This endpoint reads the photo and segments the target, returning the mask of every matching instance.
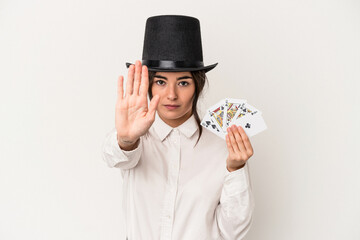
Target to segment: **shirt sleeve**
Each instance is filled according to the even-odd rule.
[[[114,128],[111,132],[107,134],[103,143],[102,150],[102,157],[109,167],[114,167],[119,168],[125,170],[130,169],[135,167],[139,161],[142,153],[143,138],[141,136],[137,147],[133,150],[129,151],[122,150],[118,144],[116,128]]]
[[[242,240],[249,230],[252,222],[252,216],[255,205],[250,182],[248,162],[244,167],[230,173],[225,166],[226,170],[224,182],[219,204],[216,209],[216,216],[217,222],[220,232],[220,234],[224,240]]]

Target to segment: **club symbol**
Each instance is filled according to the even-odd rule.
[[[251,124],[250,123],[246,123],[245,128],[251,128]]]

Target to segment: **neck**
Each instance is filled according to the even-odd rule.
[[[181,125],[182,124],[192,116],[192,112],[190,111],[188,112],[184,115],[182,117],[175,119],[167,119],[163,117],[159,114],[158,114],[159,116],[165,123],[173,128],[175,128]]]

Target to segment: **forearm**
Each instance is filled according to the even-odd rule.
[[[252,221],[252,215],[255,203],[254,203],[247,164],[240,169],[239,169],[226,175],[220,199],[220,203],[217,208],[216,213],[218,226],[223,239],[241,239],[245,236],[249,229]]]
[[[123,169],[129,169],[135,167],[140,159],[142,151],[142,139],[140,138],[134,143],[129,144],[131,145],[120,146],[117,138],[117,134],[116,129],[113,129],[106,137],[103,144],[102,151],[102,156],[105,161],[111,167],[115,167]],[[121,148],[124,147],[125,149]]]

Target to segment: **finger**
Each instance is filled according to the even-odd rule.
[[[239,156],[241,153],[241,151],[240,151],[236,142],[236,140],[232,129],[231,128],[230,126],[228,129],[228,131],[230,142],[234,150],[235,154]]]
[[[243,141],[245,145],[246,151],[250,154],[252,155],[253,153],[253,149],[249,139],[246,133],[242,127],[240,125],[238,128]]]
[[[140,87],[140,91],[139,95],[145,97],[147,97],[147,95],[149,84],[148,73],[148,69],[146,65],[143,65],[142,70],[142,78]]]
[[[139,87],[141,82],[140,79],[141,73],[142,75],[141,63],[140,61],[136,61],[136,67],[135,74],[134,85],[133,94],[139,95]]]
[[[229,134],[226,134],[226,139],[227,147],[229,151],[230,156],[231,155],[234,155],[235,153],[231,143],[230,140]]]
[[[123,98],[123,77],[121,74],[118,78],[118,85],[117,90],[118,100],[122,100]]]
[[[141,75],[141,62],[138,60],[136,60],[135,67],[135,71],[134,84],[134,89],[133,94],[134,94],[138,95],[138,91],[139,89],[138,85],[140,85]],[[137,90],[135,87],[135,86],[137,86]]]
[[[243,140],[240,134],[237,126],[236,125],[232,125],[234,126],[233,133],[234,131],[234,135],[239,149],[241,151],[239,152],[246,153],[246,149],[244,145]]]
[[[160,99],[159,95],[155,95],[151,100],[149,106],[149,110],[147,114],[147,118],[148,117],[152,119],[154,118],[158,103],[159,103]]]
[[[127,81],[126,88],[126,92],[125,97],[132,94],[133,88],[134,71],[135,66],[132,63],[129,67]]]

